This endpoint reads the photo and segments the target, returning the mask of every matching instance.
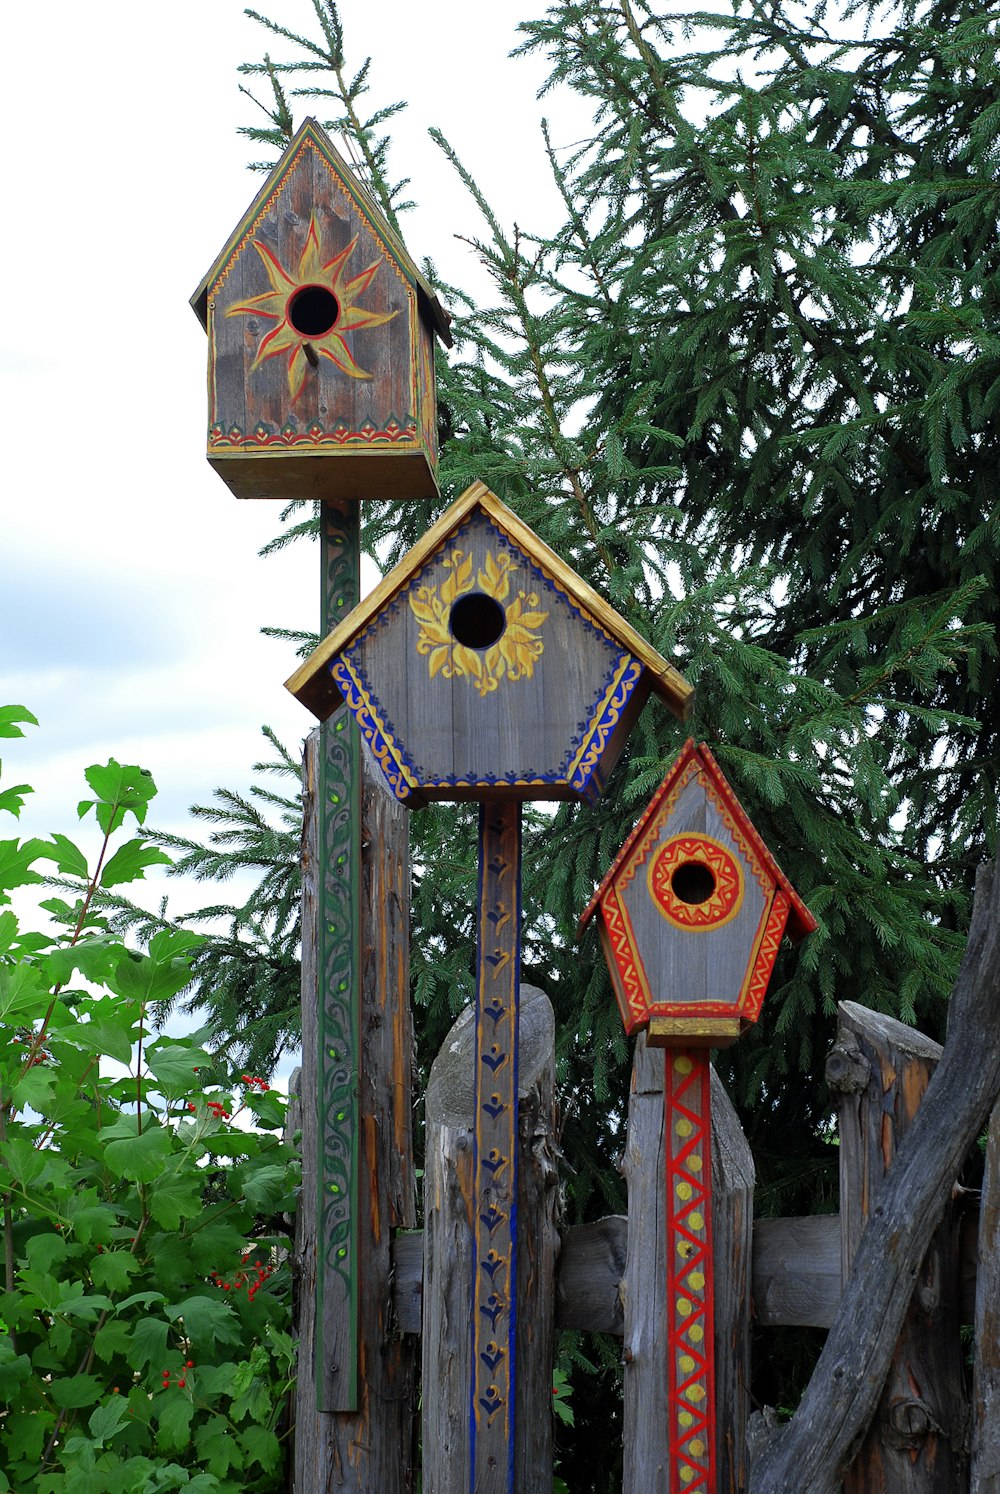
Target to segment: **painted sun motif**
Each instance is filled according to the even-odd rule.
[[[456,547],[443,560],[451,575],[441,586],[420,586],[408,596],[410,608],[421,625],[417,642],[417,654],[428,657],[430,677],[467,677],[482,697],[496,690],[504,677],[513,682],[531,677],[545,646],[537,633],[548,617],[548,612],[538,610],[539,595],[520,591],[511,599],[510,569],[517,563],[503,552],[497,560],[488,552],[474,579],[472,557]],[[485,598],[486,628],[495,635],[480,647],[460,640],[468,635],[458,619],[463,597],[475,603]],[[490,627],[491,613],[496,622]]]
[[[647,875],[650,894],[664,917],[677,927],[691,931],[720,927],[737,915],[743,901],[743,882],[738,864],[727,848],[706,834],[682,833],[667,840],[651,861]]]
[[[347,263],[357,243],[357,236],[333,258],[323,261],[315,213],[294,273],[285,270],[271,250],[254,238],[252,242],[263,263],[272,289],[228,309],[226,316],[253,315],[273,323],[261,339],[251,372],[269,359],[288,354],[288,387],[293,400],[300,394],[310,357],[327,359],[350,378],[365,379],[372,377],[356,363],[345,334],[385,324],[398,313],[369,311],[355,304],[367,290],[383,260],[379,259],[351,278],[347,278]]]

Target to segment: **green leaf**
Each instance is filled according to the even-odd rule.
[[[248,1167],[241,1172],[242,1191],[248,1206],[258,1213],[267,1213],[272,1210],[288,1191],[288,1182],[285,1167],[276,1165],[267,1165],[254,1168]]]
[[[272,1471],[278,1466],[281,1455],[281,1448],[279,1440],[274,1432],[261,1425],[253,1425],[240,1432],[239,1439],[250,1461],[257,1461],[266,1472]]]
[[[171,859],[166,852],[137,837],[119,847],[103,868],[100,879],[100,885],[105,888],[143,878],[145,869],[153,865],[171,865]]]
[[[15,1400],[18,1386],[22,1384],[33,1374],[31,1359],[25,1354],[15,1355],[12,1350],[8,1341],[0,1353],[0,1399],[8,1405]]]
[[[114,1394],[107,1402],[96,1407],[89,1420],[88,1424],[91,1434],[101,1447],[114,1436],[122,1427],[126,1420],[128,1411],[128,1400],[124,1395]]]
[[[115,1176],[144,1184],[153,1182],[160,1174],[172,1148],[171,1132],[148,1118],[145,1128],[141,1133],[108,1142],[103,1153],[107,1167]],[[107,1131],[102,1131],[102,1138],[106,1135]]]
[[[14,1020],[43,1015],[51,999],[49,988],[35,966],[25,963],[12,966],[0,966],[0,1020],[9,1022]]]
[[[244,1461],[238,1441],[233,1435],[231,1425],[225,1417],[213,1416],[209,1421],[200,1423],[195,1429],[194,1440],[199,1463],[204,1465],[211,1474],[224,1477],[232,1468],[242,1472]]]
[[[88,1373],[54,1378],[50,1387],[50,1393],[55,1404],[64,1410],[80,1409],[94,1404],[104,1392],[105,1388],[101,1379]]]
[[[112,758],[105,766],[94,765],[86,770],[85,778],[97,797],[93,800],[84,800],[77,806],[80,819],[93,807],[101,830],[107,835],[121,826],[127,813],[132,813],[139,824],[144,822],[149,801],[155,796],[156,788],[149,771],[130,765],[122,765]]]
[[[172,1390],[155,1396],[153,1402],[153,1413],[158,1426],[156,1437],[157,1446],[166,1450],[181,1450],[190,1443],[190,1425],[194,1410],[192,1403],[183,1392]]]
[[[89,873],[87,858],[77,845],[64,835],[55,832],[51,837],[51,848],[45,858],[54,861],[59,872],[71,876],[87,880]]]
[[[29,785],[19,784],[0,791],[0,810],[12,814],[15,818],[19,818],[21,809],[23,808],[26,796],[34,791]]]
[[[0,890],[10,890],[19,886],[35,884],[42,880],[41,875],[32,869],[35,862],[43,857],[47,843],[36,838],[20,841],[16,839],[0,841]],[[10,899],[2,898],[5,903]]]
[[[106,1363],[118,1356],[126,1357],[132,1343],[132,1331],[126,1323],[117,1319],[110,1319],[95,1333],[94,1346],[97,1357]]]
[[[154,1368],[162,1366],[165,1357],[169,1326],[163,1319],[146,1315],[138,1320],[132,1331],[131,1344],[126,1353],[126,1361],[135,1370],[140,1370],[147,1364]],[[128,1300],[130,1304],[122,1304],[119,1308],[119,1314],[129,1305],[149,1296],[155,1297],[160,1294],[141,1294]]]
[[[133,1047],[132,1032],[132,1023],[126,1031],[122,1026],[106,1021],[92,1020],[79,1028],[79,1036],[93,1052],[113,1058],[124,1066],[131,1063]]]
[[[211,1061],[204,1050],[189,1044],[181,1044],[164,1040],[155,1040],[146,1047],[146,1059],[149,1069],[167,1095],[186,1094],[198,1084],[198,1077],[193,1069],[207,1067]]]
[[[64,1263],[71,1253],[71,1246],[62,1233],[50,1230],[33,1235],[25,1244],[24,1254],[32,1269],[47,1274],[52,1274],[53,1266]]]
[[[114,984],[120,993],[142,1003],[168,1000],[190,984],[192,975],[188,961],[182,957],[161,961],[144,955],[127,957],[119,961],[115,971]]]
[[[11,1137],[0,1146],[0,1161],[14,1180],[24,1189],[44,1172],[46,1163],[45,1156],[28,1141],[20,1137]]]
[[[25,722],[38,726],[37,718],[23,706],[17,705],[0,706],[0,737],[7,738],[17,738],[25,735],[17,723]]]
[[[132,1276],[141,1269],[140,1264],[129,1250],[103,1251],[95,1255],[90,1264],[90,1274],[95,1286],[103,1288],[112,1293],[127,1291]]]
[[[197,1217],[204,1207],[203,1200],[204,1180],[190,1172],[178,1172],[161,1177],[148,1197],[149,1210],[156,1223],[168,1231],[177,1231],[183,1219]]]
[[[166,1315],[173,1321],[183,1321],[184,1331],[197,1349],[208,1353],[216,1344],[229,1344],[239,1342],[240,1328],[238,1317],[226,1302],[202,1294],[187,1298],[174,1306],[165,1306]]]
[[[4,954],[10,949],[18,935],[19,927],[16,915],[10,909],[0,912],[0,954]]]

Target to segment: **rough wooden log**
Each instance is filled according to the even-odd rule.
[[[970,1494],[1000,1494],[1000,1109],[999,1105],[994,1108],[990,1123],[979,1220],[979,1271],[977,1283],[975,1325],[975,1352],[972,1403]]]
[[[950,1206],[926,1253],[874,1419],[858,1453],[844,1479],[844,1494],[960,1494],[967,1476],[961,1452],[964,1435],[963,1355],[958,1322],[958,1218]],[[848,1002],[841,1005],[837,1047],[856,1053],[855,1068],[868,1076],[863,1089],[852,1083],[838,1101],[842,1256],[844,1279],[848,1276],[863,1231],[884,1189],[886,1174],[926,1092],[941,1053],[940,1045],[891,1018]]]
[[[979,872],[969,941],[949,1007],[948,1037],[943,1055],[913,1122],[902,1141],[880,1197],[863,1233],[838,1311],[810,1383],[791,1422],[767,1439],[752,1463],[748,1494],[835,1494],[874,1413],[929,1242],[948,1205],[963,1162],[1000,1091],[1000,1045],[982,1040],[985,1033],[995,1032],[1000,1015],[1000,878],[985,866]]]
[[[811,1326],[830,1328],[841,1292],[840,1220],[838,1215],[818,1215],[793,1218],[759,1219],[753,1225],[752,1289],[755,1321],[761,1326]]]
[[[412,1046],[408,985],[408,830],[406,813],[386,792],[379,778],[365,771],[363,803],[362,978],[359,1206],[361,1210],[360,1407],[356,1413],[318,1413],[312,1372],[315,1319],[316,1207],[313,1179],[317,1153],[315,1065],[305,1061],[301,1074],[303,1186],[296,1241],[299,1360],[294,1453],[294,1491],[304,1494],[328,1490],[409,1494],[413,1487],[413,1429],[417,1352],[415,1341],[400,1338],[392,1304],[391,1241],[395,1229],[412,1229],[415,1222],[414,1172],[412,1167],[410,1073]],[[315,996],[316,822],[314,798],[316,733],[307,742],[303,874],[303,1049],[309,1055],[316,1042],[317,1012]]]
[[[470,1006],[455,1023],[433,1065],[426,1097],[425,1201],[423,1320],[423,1489],[426,1494],[467,1494],[469,1483],[469,1420],[473,1249],[471,1231],[475,1049],[474,1011]],[[554,1020],[548,997],[534,987],[520,986],[519,1067],[518,1286],[515,1485],[520,1494],[546,1494],[551,1486],[552,1452],[551,1378],[555,1256],[558,1250],[554,1078]]]
[[[624,1330],[623,1285],[627,1248],[627,1217],[622,1215],[613,1215],[563,1232],[556,1273],[556,1327],[560,1329],[579,1329],[621,1336]]]
[[[665,1166],[663,1124],[663,1049],[649,1049],[642,1034],[637,1040],[630,1099],[625,1169],[629,1190],[628,1242],[624,1286],[624,1349],[625,1378],[623,1491],[627,1494],[644,1494],[667,1485],[668,1473],[664,1223]],[[752,1217],[753,1163],[725,1091],[713,1070],[711,1098],[713,1139],[713,1222],[717,1292],[715,1323],[716,1344],[717,1482],[719,1494],[733,1494],[742,1486],[747,1407],[750,1286],[750,1236]]]

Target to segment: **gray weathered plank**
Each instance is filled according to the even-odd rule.
[[[360,1325],[361,1405],[357,1413],[319,1414],[312,1375],[315,1316],[316,1232],[315,1190],[307,1184],[302,1191],[296,1239],[299,1376],[295,1405],[294,1490],[301,1494],[334,1488],[352,1494],[377,1489],[383,1494],[409,1494],[413,1487],[412,1422],[416,1391],[416,1345],[398,1334],[392,1302],[392,1236],[395,1229],[412,1229],[415,1222],[414,1173],[412,1168],[410,1070],[412,1046],[408,989],[408,914],[409,874],[406,812],[384,791],[380,777],[366,771],[363,796],[362,985],[359,1204],[362,1219]],[[307,742],[303,874],[303,1047],[308,1054],[316,1040],[317,1017],[315,997],[316,821],[314,798],[316,733]],[[315,1064],[302,1065],[302,1151],[304,1177],[312,1178],[317,1162]]]
[[[423,1322],[423,1494],[469,1494],[469,1434],[472,1327],[469,1309],[474,1264],[471,1232],[475,1050],[474,1010],[470,1006],[458,1017],[432,1067],[426,1099],[425,1200]],[[552,1451],[551,1377],[557,1191],[555,1183],[554,1019],[548,997],[529,985],[520,986],[519,1057],[518,1283],[515,1487],[519,1494],[546,1494],[551,1487]]]
[[[958,1227],[954,1210],[948,1211],[920,1268],[914,1294],[870,1430],[844,1480],[844,1494],[959,1494],[967,1476],[961,1453],[965,1407],[963,1391],[963,1355],[958,1322]],[[900,1142],[914,1120],[940,1056],[940,1045],[891,1018],[851,1003],[841,1005],[837,1048],[857,1055],[869,1074],[864,1088],[841,1091],[838,1109],[840,1139],[842,1259],[846,1279],[863,1231],[877,1206]]]

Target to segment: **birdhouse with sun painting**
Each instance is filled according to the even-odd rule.
[[[323,642],[286,684],[322,720],[344,700],[396,796],[414,807],[430,800],[535,799],[597,799],[643,702],[654,692],[678,715],[685,715],[692,690],[686,681],[485,486],[477,482],[456,501],[372,593]]]
[[[797,943],[817,925],[762,841],[707,747],[688,741],[583,914],[582,926],[595,917],[625,1028],[630,1035],[646,1027],[648,1044],[655,1046],[726,1047],[757,1019],[783,935]]]
[[[317,123],[305,121],[191,300],[208,334],[208,459],[238,497],[345,500],[364,496],[403,500],[436,496],[437,443],[434,368],[434,337],[450,345],[449,320],[388,222]]]

